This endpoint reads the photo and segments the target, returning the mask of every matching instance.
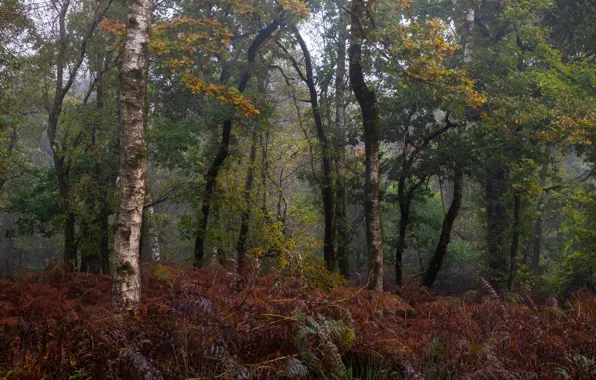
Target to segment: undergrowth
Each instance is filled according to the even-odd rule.
[[[587,291],[575,292],[563,310],[553,302],[536,306],[532,300],[507,295],[514,303],[506,302],[486,283],[490,296],[482,298],[469,293],[460,298],[450,297],[438,298],[416,288],[404,289],[401,298],[389,293],[379,293],[356,287],[336,287],[326,291],[310,287],[303,277],[258,276],[255,271],[236,275],[218,267],[208,267],[197,270],[171,265],[143,267],[143,298],[140,313],[123,321],[114,319],[110,300],[111,280],[109,276],[69,273],[59,268],[37,274],[28,274],[11,281],[0,281],[0,379],[247,379],[251,378],[408,379],[547,379],[551,378],[590,379],[596,377],[596,297]]]

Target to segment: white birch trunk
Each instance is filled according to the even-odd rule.
[[[473,34],[475,18],[475,13],[474,9],[470,8],[466,10],[466,18],[464,28],[464,34],[465,38],[464,43],[465,44],[464,49],[464,63],[469,66],[472,62],[473,46]]]
[[[152,18],[153,4],[152,0],[127,0],[128,13],[125,46],[120,76],[121,138],[120,163],[120,204],[117,218],[114,247],[115,251],[115,260],[113,282],[113,302],[118,312],[135,311],[138,307],[141,292],[139,258],[143,208],[145,196],[146,147],[144,141],[145,104],[147,83],[149,35]]]
[[[149,245],[151,260],[154,262],[160,262],[160,250],[159,239],[157,231],[157,224],[155,218],[153,205],[146,208],[147,217],[146,215],[147,229],[147,236]]]

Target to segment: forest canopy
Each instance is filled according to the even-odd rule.
[[[478,274],[508,289],[536,286],[561,295],[578,286],[593,286],[594,158],[595,85],[594,5],[589,1],[462,1],[276,2],[238,0],[226,2],[190,1],[156,3],[150,34],[145,129],[147,172],[142,244],[142,260],[163,260],[198,265],[217,262],[230,269],[243,264],[247,257],[283,266],[292,254],[321,256],[328,271],[340,271],[345,278],[367,277],[371,259],[387,269],[385,284],[401,284],[406,277],[453,293],[478,281]],[[110,273],[117,210],[121,124],[120,83],[124,44],[126,5],[122,2],[31,2],[13,0],[2,2],[1,136],[2,275],[43,269],[49,260],[63,260],[82,272]]]

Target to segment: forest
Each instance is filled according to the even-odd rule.
[[[0,0],[0,379],[596,379],[596,0]]]

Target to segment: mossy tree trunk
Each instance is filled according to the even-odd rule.
[[[362,59],[362,45],[364,37],[361,24],[365,22],[364,15],[364,3],[360,0],[353,0],[351,7],[351,38],[349,52],[349,63],[350,83],[361,110],[363,124],[366,161],[365,166],[365,219],[367,243],[367,249],[369,257],[369,271],[368,288],[379,291],[383,291],[383,254],[380,211],[380,194],[379,139],[379,123],[376,94],[374,90],[369,89],[364,78]]]

